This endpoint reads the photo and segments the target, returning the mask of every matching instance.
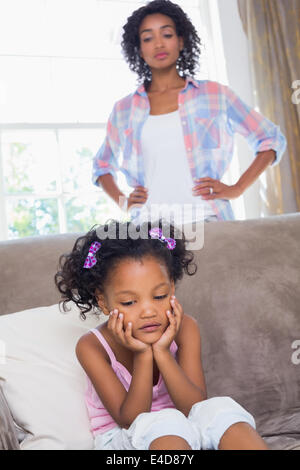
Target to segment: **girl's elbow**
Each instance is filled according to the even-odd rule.
[[[121,428],[128,429],[131,425],[134,420],[137,416],[137,415],[132,416],[131,413],[129,413],[121,407],[118,415],[118,419],[116,421],[117,423]]]
[[[131,424],[128,419],[124,416],[120,414],[118,416],[114,418],[114,420],[119,427],[123,429],[127,429],[129,428]]]
[[[131,423],[130,420],[127,415],[122,412],[122,410],[121,408],[116,419],[115,420],[119,427],[120,426],[122,428],[127,429],[129,428]]]

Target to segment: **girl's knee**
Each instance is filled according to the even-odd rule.
[[[226,396],[220,397],[214,397],[194,404],[189,413],[189,418],[192,418],[198,415],[204,415],[208,418],[213,418],[221,414],[226,414],[230,413],[242,415],[249,417],[251,416],[242,406],[230,397]]]
[[[156,423],[177,422],[181,422],[187,419],[185,415],[177,409],[170,408],[166,408],[155,412],[148,412],[142,413],[138,416],[134,422],[135,424],[140,423],[144,426],[150,425],[153,423],[158,424]]]
[[[191,448],[187,440],[181,437],[182,436],[172,435],[167,435],[159,437],[152,441],[149,447],[150,450],[191,450]]]
[[[246,422],[255,428],[255,421],[251,414],[249,413],[240,405],[236,401],[229,397],[214,397],[195,404],[192,408],[189,414],[189,418],[197,429],[201,438],[202,448],[207,449],[217,449],[222,436],[229,427],[238,422]]]
[[[149,449],[152,442],[156,439],[168,436],[181,438],[187,441],[190,446],[194,445],[193,438],[193,430],[186,416],[177,409],[165,409],[156,412],[142,413],[132,424],[128,431],[132,436],[134,447],[138,449]]]

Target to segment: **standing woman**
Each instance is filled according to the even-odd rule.
[[[234,220],[230,200],[240,197],[268,166],[278,164],[285,150],[286,142],[278,127],[246,104],[227,86],[208,80],[196,80],[194,76],[200,53],[200,40],[191,21],[179,6],[167,0],[154,0],[134,11],[125,24],[122,43],[123,54],[131,70],[137,73],[140,85],[134,92],[116,102],[108,120],[106,138],[94,158],[93,173],[93,182],[98,185],[124,210],[130,210],[132,220],[138,218],[144,209],[153,204],[190,204],[203,210],[204,220]],[[242,133],[255,153],[255,160],[234,185],[226,185],[220,181],[233,158],[234,132]],[[119,170],[125,174],[128,184],[133,190],[127,199],[115,182],[116,174]],[[197,217],[198,212],[194,211],[191,218]],[[120,161],[120,152],[124,157]]]

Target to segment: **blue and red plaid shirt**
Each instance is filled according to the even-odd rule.
[[[276,158],[272,165],[278,164],[286,148],[286,139],[276,125],[243,102],[229,87],[213,81],[205,80],[198,80],[187,76],[185,87],[179,93],[178,97],[179,111],[181,119],[188,162],[192,178],[210,177],[214,179],[221,180],[233,157],[235,131],[242,134],[247,140],[253,150],[254,154],[272,149],[276,152]],[[127,184],[133,188],[139,185],[144,186],[145,177],[141,144],[141,134],[143,126],[150,112],[150,103],[144,85],[140,85],[135,92],[116,102],[108,119],[105,140],[95,156],[93,162],[93,183],[97,185],[98,176],[110,173],[115,177],[118,170],[126,176]],[[219,220],[233,220],[234,216],[230,201],[225,199],[208,200]]]

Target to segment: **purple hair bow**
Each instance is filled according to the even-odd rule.
[[[86,259],[83,267],[89,269],[93,267],[97,262],[97,260],[95,256],[96,252],[98,251],[101,246],[101,243],[96,241],[91,244],[91,245]]]
[[[162,231],[162,230],[158,228],[154,228],[149,231],[149,234],[152,239],[158,239],[162,242],[166,243],[169,250],[173,250],[174,249],[176,245],[176,241],[175,240],[171,238],[167,238],[163,236]]]

